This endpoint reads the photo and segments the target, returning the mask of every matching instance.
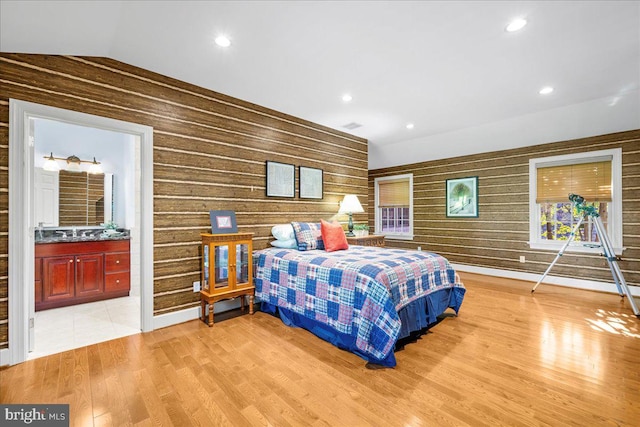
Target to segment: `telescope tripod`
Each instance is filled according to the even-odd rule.
[[[625,293],[636,317],[640,318],[640,312],[629,289],[624,278],[621,270],[617,262],[618,259],[614,252],[609,238],[604,227],[602,220],[599,215],[592,210],[587,209],[582,216],[571,232],[568,239],[538,282],[536,283],[531,291],[533,293],[550,271],[555,264],[560,258],[573,240],[580,227],[586,218],[590,216],[594,218],[596,227],[597,234],[600,240],[600,245],[593,245],[593,247],[601,247],[603,250],[603,255],[606,259],[619,294],[623,298]]]

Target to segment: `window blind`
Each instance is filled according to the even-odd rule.
[[[536,199],[537,203],[569,201],[567,196],[571,193],[583,196],[586,202],[612,202],[612,190],[611,161],[604,161],[537,168],[537,194]]]
[[[378,181],[378,194],[379,198],[378,203],[378,207],[409,207],[410,203],[410,194],[409,196],[410,187],[408,178],[403,180],[385,181]]]

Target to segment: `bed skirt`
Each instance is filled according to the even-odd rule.
[[[457,313],[463,299],[464,289],[461,293],[459,288],[448,288],[439,290],[412,302],[397,312],[402,324],[397,339],[408,337],[412,333],[421,330],[437,322],[437,317],[450,307]],[[371,356],[360,351],[355,344],[356,336],[343,333],[337,331],[327,325],[311,319],[285,308],[280,307],[261,301],[260,310],[280,318],[288,326],[300,327],[309,331],[320,338],[340,348],[356,354],[368,362],[388,367],[396,366],[396,361],[394,351],[390,351],[383,359],[376,359]]]

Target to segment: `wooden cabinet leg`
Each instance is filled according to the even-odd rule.
[[[205,300],[201,300],[201,320],[206,323],[207,323],[206,316],[206,302]]]
[[[214,322],[214,308],[212,302],[211,304],[210,302],[209,307],[208,325],[209,327],[213,326]]]
[[[241,295],[240,299],[241,305],[241,311],[244,312],[245,310],[245,295]]]
[[[251,315],[254,314],[254,295],[250,295],[249,298],[249,312]]]

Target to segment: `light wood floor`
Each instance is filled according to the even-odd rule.
[[[458,317],[447,317],[425,336],[396,353],[398,367],[391,369],[368,370],[361,358],[336,348],[301,329],[288,328],[277,319],[263,313],[230,317],[216,316],[217,323],[211,329],[198,320],[148,333],[131,336],[42,358],[0,370],[0,403],[70,403],[71,424],[78,426],[134,425],[217,426],[221,425],[324,426],[500,426],[574,425],[579,426],[640,425],[640,322],[618,296],[543,285],[531,296],[532,283],[461,273],[468,292]]]

